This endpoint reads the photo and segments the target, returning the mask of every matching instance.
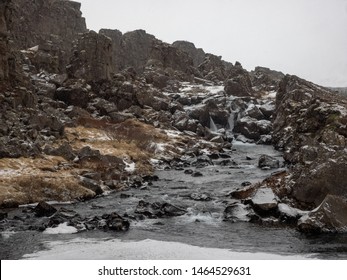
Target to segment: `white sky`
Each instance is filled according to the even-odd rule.
[[[88,28],[97,31],[102,28],[118,29],[124,33],[132,30],[143,29],[147,32],[166,42],[171,43],[177,40],[185,40],[193,42],[196,47],[201,47],[207,52],[222,56],[224,60],[232,62],[238,61],[248,70],[252,70],[258,65],[298,76],[324,86],[334,86],[347,87],[347,0],[74,0],[82,3],[82,9],[83,15],[86,19]]]

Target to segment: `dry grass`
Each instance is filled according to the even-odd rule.
[[[169,141],[168,136],[152,126],[138,121],[134,119],[129,119],[121,123],[110,123],[103,121],[83,118],[79,122],[80,126],[74,127],[66,128],[65,133],[68,140],[72,147],[77,150],[89,145],[92,149],[99,150],[102,155],[110,155],[125,159],[130,159],[136,163],[136,172],[140,174],[147,174],[153,171],[152,166],[149,161],[153,156],[156,151],[156,143],[165,143]]]
[[[69,201],[77,199],[85,199],[95,197],[95,193],[85,188],[79,184],[77,177],[77,170],[64,166],[65,160],[60,157],[54,157],[50,156],[46,158],[33,159],[29,158],[9,159],[0,159],[0,207],[11,207],[19,205],[37,202],[42,200],[51,201]]]

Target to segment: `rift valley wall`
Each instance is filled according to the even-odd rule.
[[[4,0],[0,2],[0,81],[5,80],[8,76],[8,54],[9,52],[8,41],[7,25],[8,19],[8,10],[9,0]]]

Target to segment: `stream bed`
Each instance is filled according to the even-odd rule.
[[[157,170],[156,174],[159,179],[141,188],[130,188],[121,192],[116,192],[88,201],[64,205],[65,208],[75,211],[82,216],[94,216],[112,212],[131,217],[139,201],[169,203],[186,210],[185,214],[180,216],[131,221],[129,230],[125,232],[105,232],[100,230],[86,231],[75,233],[72,227],[62,225],[54,230],[41,232],[35,231],[18,231],[11,229],[2,232],[0,236],[0,259],[7,259],[200,259],[297,259],[308,258],[331,259],[347,259],[347,234],[337,234],[307,235],[287,226],[267,226],[246,222],[231,222],[222,220],[224,209],[234,200],[227,195],[245,182],[255,183],[262,180],[277,170],[262,170],[257,167],[259,156],[263,154],[270,155],[282,160],[281,154],[270,146],[250,144],[236,142],[230,154],[236,166],[223,166],[216,161],[211,165],[201,168],[189,168],[202,174],[197,178],[185,173],[185,169]],[[9,217],[13,217],[24,208],[19,208],[8,213]],[[202,194],[209,199],[193,199]]]

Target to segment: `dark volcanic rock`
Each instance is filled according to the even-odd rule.
[[[190,42],[184,41],[176,41],[171,45],[185,52],[193,59],[193,63],[195,67],[197,67],[204,61],[205,57],[205,52],[200,48],[196,48],[194,44]]]
[[[269,168],[267,169],[272,169],[279,168],[280,167],[279,160],[273,157],[266,155],[261,155],[258,161],[258,167],[263,168],[261,169]]]
[[[38,217],[39,217],[48,216],[46,217],[53,215],[56,211],[57,213],[57,209],[46,202],[42,201],[38,203],[38,204],[34,209],[34,211]]]
[[[112,43],[111,39],[103,35],[97,33],[93,31],[84,34],[79,37],[71,59],[70,65],[68,65],[67,70],[68,73],[71,78],[82,78],[88,81],[94,81],[94,82],[111,79],[112,75],[115,71],[115,67],[111,64],[113,60]]]
[[[106,221],[107,229],[115,231],[126,231],[129,229],[130,225],[129,221],[125,219],[119,215],[115,212],[112,213],[108,215],[103,215],[103,217]]]
[[[256,214],[255,214],[253,210],[249,205],[245,205],[240,203],[234,203],[232,204],[227,206],[224,211],[223,215],[225,221],[238,222],[248,222],[252,220]]]
[[[27,49],[39,45],[40,49],[53,57],[59,55],[59,70],[64,71],[69,59],[74,41],[79,33],[87,32],[85,20],[81,15],[82,14],[80,10],[81,4],[73,1],[39,0],[28,1],[26,0],[12,0],[13,5],[12,10],[12,22],[9,27],[14,46],[19,49]]]
[[[9,51],[8,40],[7,23],[8,19],[7,14],[8,16],[8,10],[10,1],[8,0],[3,0],[5,1],[1,1],[0,6],[0,81],[4,80],[8,78],[9,65],[8,64],[8,55]]]
[[[161,217],[165,217],[180,216],[185,214],[186,212],[187,211],[177,206],[173,205],[169,203],[163,203],[157,202],[151,203],[140,200],[135,210],[135,214],[140,214],[146,217],[153,219]]]
[[[277,90],[278,85],[285,75],[281,72],[275,71],[265,67],[256,66],[254,70],[250,72],[251,82],[252,80],[252,85],[257,87],[258,90],[267,90],[265,91]]]
[[[255,210],[257,212],[263,215],[272,214],[277,208],[278,203],[278,199],[276,196],[270,188],[259,188],[254,194],[250,201],[252,206]]]
[[[347,135],[345,127],[347,123],[347,99],[324,88],[296,77],[287,75],[281,82],[276,99],[276,109],[274,123],[273,140],[277,148],[284,150],[284,159],[292,164],[290,182],[286,182],[292,186],[294,198],[308,205],[319,206],[327,194],[331,194],[343,197],[347,196],[346,178],[347,170],[347,157],[345,156],[346,140]]]
[[[311,232],[315,233],[326,232],[347,232],[347,200],[337,196],[331,195],[327,195],[319,207],[313,210],[299,220],[298,225],[299,230],[303,232]]]

